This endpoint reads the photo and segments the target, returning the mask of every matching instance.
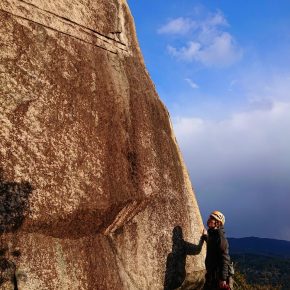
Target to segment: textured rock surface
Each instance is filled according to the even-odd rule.
[[[168,113],[159,99],[144,65],[136,37],[132,18],[125,0],[56,0],[52,1],[30,0],[0,0],[0,212],[0,289],[12,289],[16,283],[19,289],[163,289],[167,255],[171,252],[173,227],[180,225],[185,239],[198,244],[202,226],[200,214],[190,182],[171,129]],[[204,254],[187,257],[187,270],[191,289],[202,277]]]

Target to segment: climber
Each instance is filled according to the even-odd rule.
[[[208,230],[204,229],[202,238],[207,242],[206,261],[205,259],[206,271],[206,280],[204,290],[229,289],[233,290],[232,280],[230,276],[232,274],[231,269],[232,265],[230,261],[229,250],[228,242],[225,236],[224,226],[225,222],[225,217],[221,212],[217,211],[213,211],[210,215],[207,222]]]

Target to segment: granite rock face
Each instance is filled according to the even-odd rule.
[[[202,229],[202,222],[194,194],[171,127],[168,113],[159,98],[144,65],[136,37],[133,20],[125,0],[48,0],[0,0],[0,273],[0,289],[36,290],[41,289],[163,289],[167,258],[172,250],[172,231],[177,225],[183,230],[183,238],[197,245]],[[186,267],[192,290],[202,279],[201,274],[204,269],[204,252],[187,258]]]

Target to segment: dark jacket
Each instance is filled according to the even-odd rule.
[[[214,275],[220,280],[226,281],[229,276],[229,267],[230,263],[229,248],[228,242],[225,236],[224,228],[217,229],[209,229],[208,234],[206,238],[207,244],[206,260],[205,261],[206,269],[208,273],[212,273]]]

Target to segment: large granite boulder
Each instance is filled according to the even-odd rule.
[[[169,275],[168,262],[174,242],[174,230],[178,226],[185,240],[197,244],[203,227],[199,209],[171,127],[168,113],[157,94],[144,65],[136,37],[133,20],[125,0],[24,0],[0,0],[0,221],[0,289],[19,289],[23,290],[62,289],[164,289],[165,277]],[[191,289],[198,289],[204,269],[204,250],[201,254],[188,257],[184,266],[190,280],[184,282]],[[179,275],[173,269],[172,276]]]

